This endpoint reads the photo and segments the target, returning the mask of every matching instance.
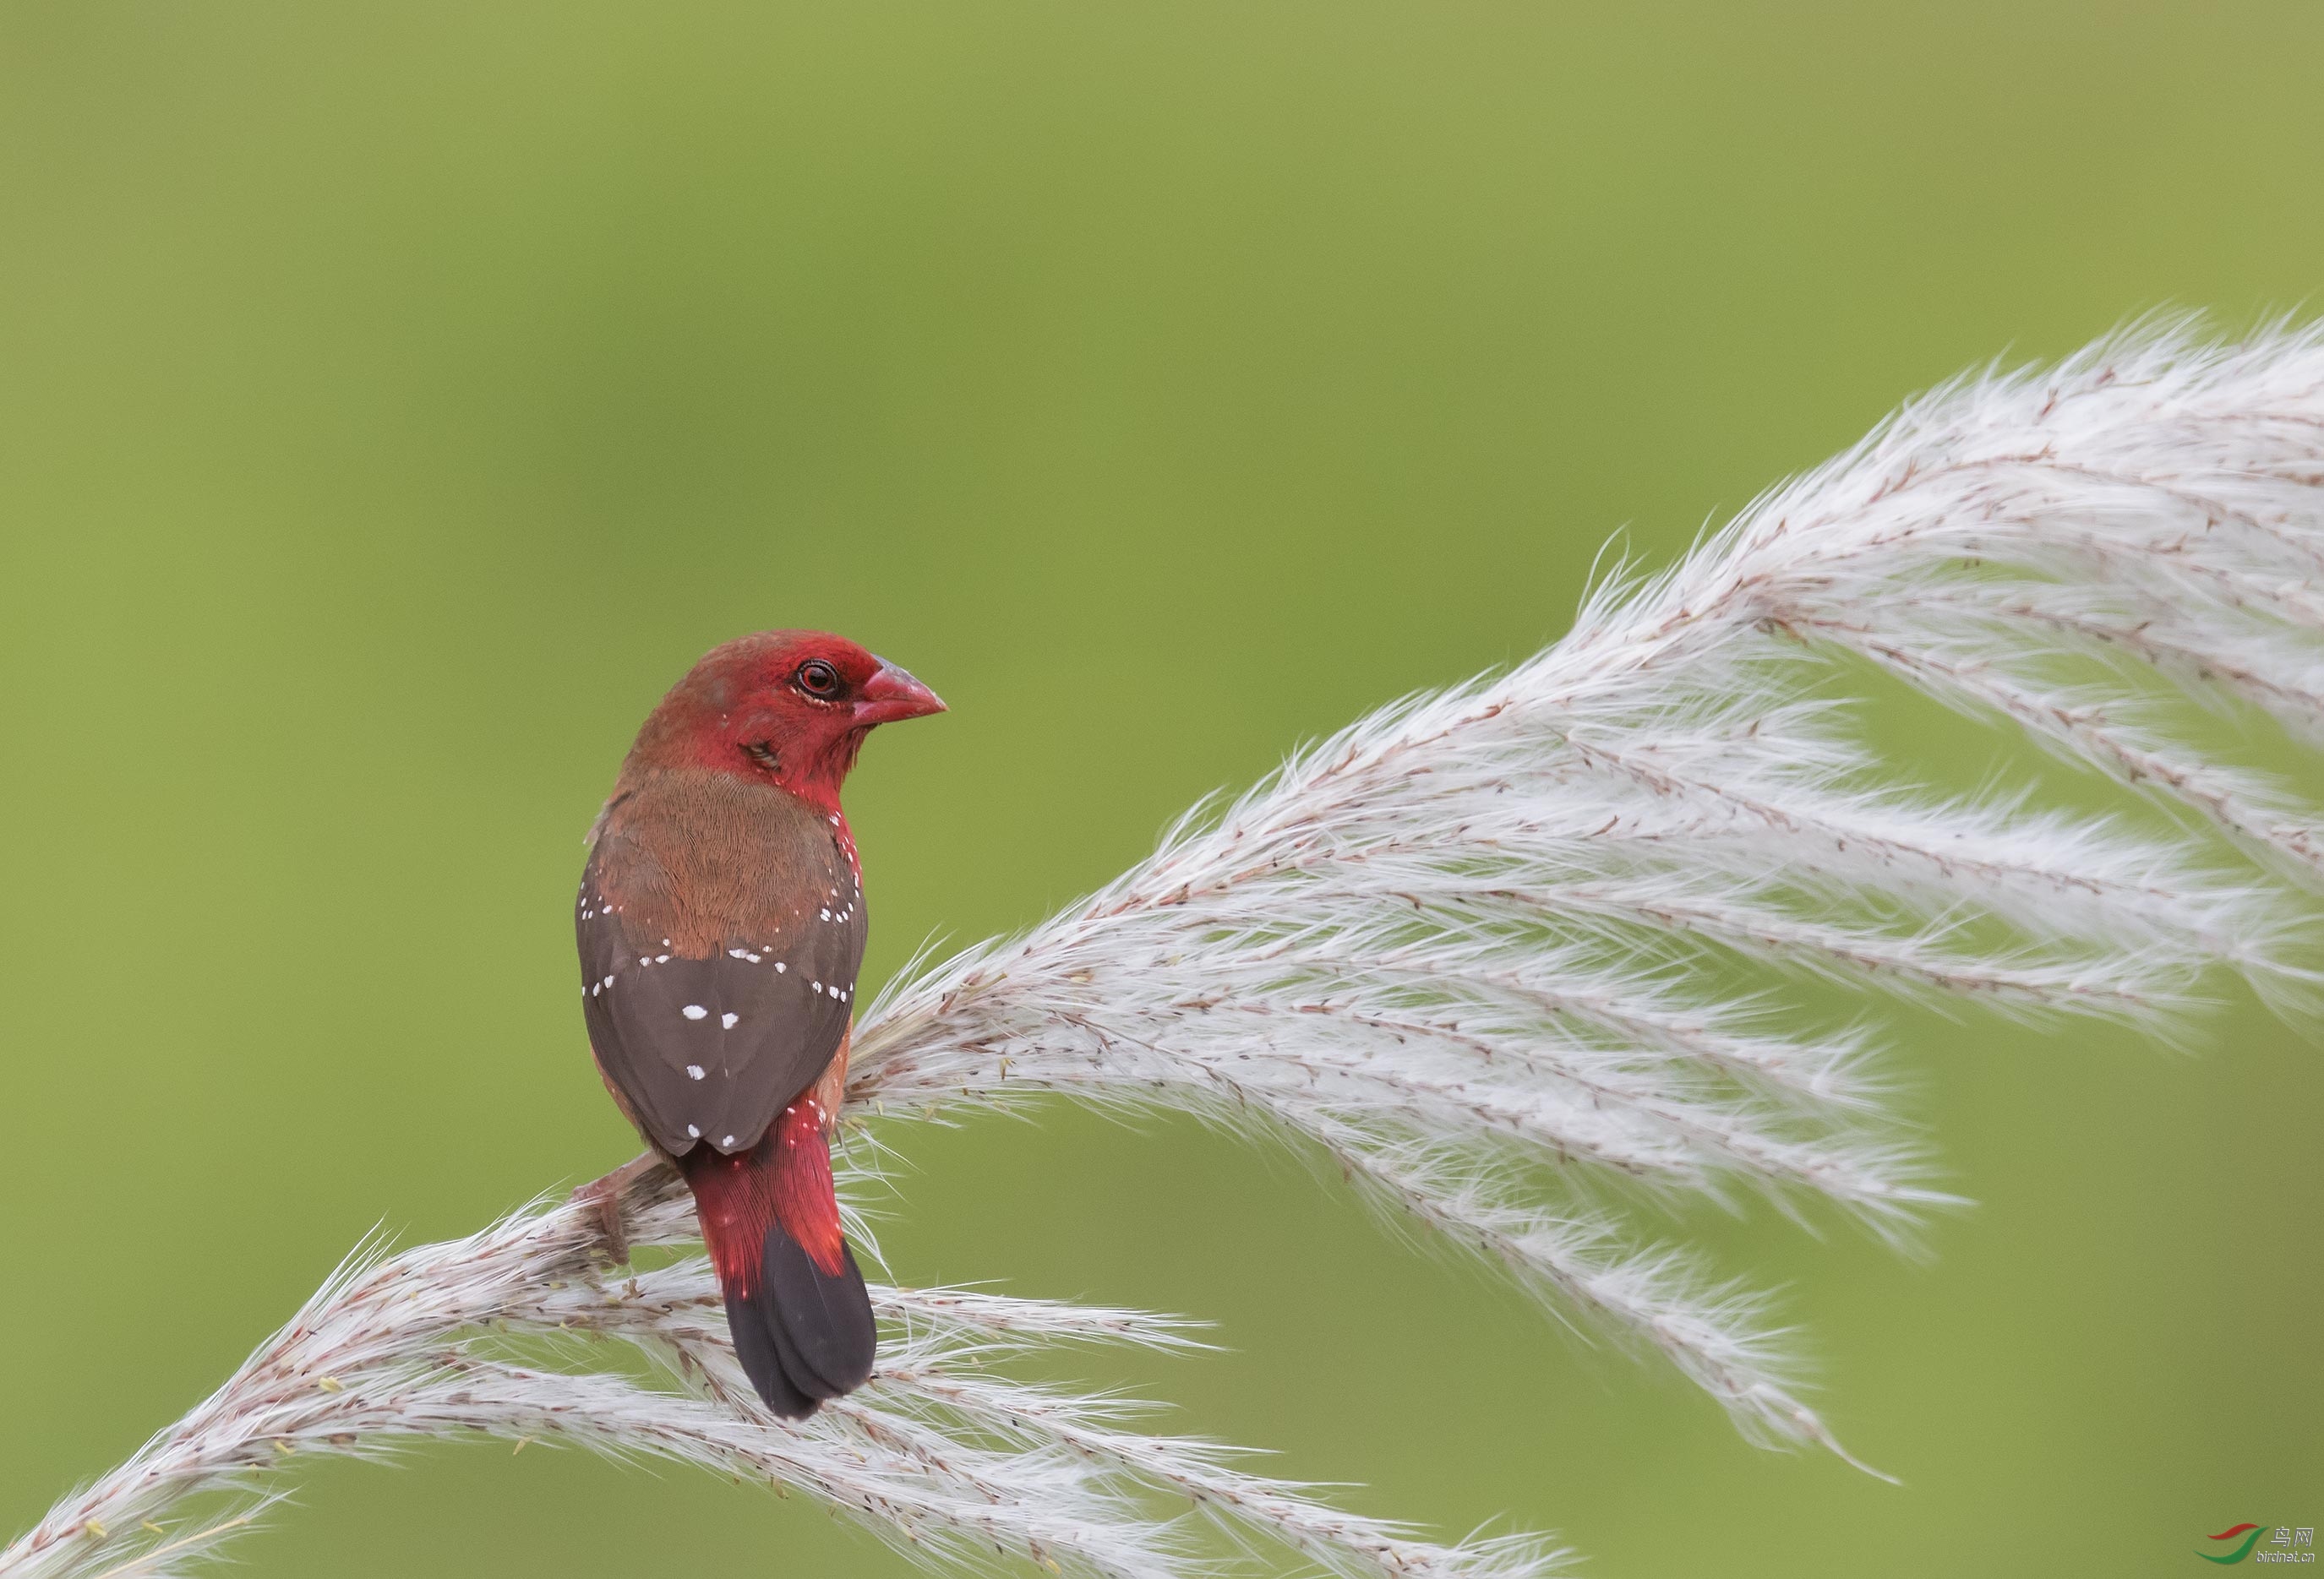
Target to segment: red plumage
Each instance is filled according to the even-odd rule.
[[[798,1418],[869,1375],[875,1335],[868,1297],[842,1230],[829,1163],[829,1138],[844,1091],[846,1050],[866,926],[860,869],[838,794],[868,731],[880,723],[943,711],[942,702],[907,673],[834,636],[773,631],[715,648],[665,698],[642,728],[595,828],[576,911],[586,1017],[604,1083],[651,1146],[674,1161],[692,1189],[743,1366],[770,1409]]]
[[[779,1226],[825,1276],[840,1276],[845,1246],[829,1161],[828,1119],[812,1095],[787,1107],[759,1144],[745,1152],[727,1156],[700,1146],[681,1160],[680,1168],[696,1195],[706,1245],[723,1286],[753,1298],[758,1291],[763,1244],[770,1228]]]

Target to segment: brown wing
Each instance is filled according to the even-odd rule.
[[[708,774],[668,774],[644,782],[609,808],[584,874],[576,918],[587,1030],[600,1068],[650,1143],[674,1155],[704,1142],[726,1153],[753,1146],[782,1108],[821,1076],[844,1042],[851,1022],[866,927],[861,886],[835,822],[781,791]]]

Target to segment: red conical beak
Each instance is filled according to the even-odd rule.
[[[945,702],[905,669],[881,660],[881,666],[862,688],[853,709],[855,722],[864,727],[939,713],[947,711]]]

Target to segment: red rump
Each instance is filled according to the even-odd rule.
[[[810,1094],[788,1106],[770,1131],[776,1151],[773,1171],[773,1210],[777,1220],[825,1276],[840,1275],[844,1239],[829,1156],[828,1119],[820,1103]]]
[[[807,1095],[787,1107],[755,1147],[724,1156],[704,1144],[678,1160],[696,1201],[705,1243],[723,1287],[747,1299],[760,1292],[767,1232],[777,1222],[827,1277],[840,1273],[844,1242],[821,1106]]]

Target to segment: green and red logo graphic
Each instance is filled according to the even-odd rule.
[[[2248,1557],[2265,1527],[2246,1521],[2207,1538],[2214,1542],[2236,1542],[2232,1550],[2222,1553],[2198,1551],[2196,1555],[2210,1562],[2222,1565],[2241,1563]]]

